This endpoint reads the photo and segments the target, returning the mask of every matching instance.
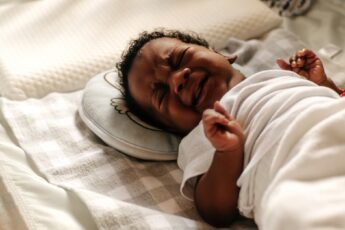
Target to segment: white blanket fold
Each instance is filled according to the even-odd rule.
[[[270,182],[269,171],[269,167],[273,167],[272,162],[273,158],[280,154],[277,146],[281,145],[282,137],[289,128],[292,123],[307,111],[315,106],[330,103],[340,98],[335,92],[325,87],[320,87],[309,81],[303,79],[293,72],[278,70],[269,70],[260,72],[249,77],[229,91],[221,100],[221,104],[239,121],[243,128],[246,139],[245,144],[244,170],[237,182],[241,189],[238,203],[240,212],[246,217],[253,218],[255,212],[261,201],[262,196]],[[182,140],[179,151],[179,157],[178,161],[179,165],[184,171],[183,182],[181,188],[185,195],[189,196],[192,194],[187,194],[186,182],[198,175],[205,173],[208,169],[211,163],[214,153],[214,149],[208,141],[203,133],[202,122],[198,127]],[[284,149],[290,149],[295,143],[289,142],[290,146],[285,146]],[[287,137],[286,142],[290,141]]]

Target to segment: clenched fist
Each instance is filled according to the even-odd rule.
[[[217,151],[226,152],[232,152],[239,151],[243,152],[244,144],[244,135],[241,127],[239,123],[222,107],[218,101],[214,103],[214,108],[205,110],[202,117],[205,135],[212,144]]]
[[[289,63],[285,62],[283,59],[279,59],[278,58],[277,63],[281,69],[288,70],[290,70],[319,85],[324,85],[324,83],[328,81],[327,75],[326,74],[322,63],[320,58],[311,50],[307,49],[303,49],[298,51],[289,59]]]

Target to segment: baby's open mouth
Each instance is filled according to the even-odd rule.
[[[205,76],[200,82],[194,94],[193,100],[192,101],[192,105],[195,106],[199,104],[199,101],[201,97],[204,86],[208,79],[209,78]]]

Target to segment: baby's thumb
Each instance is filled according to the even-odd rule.
[[[277,59],[276,62],[279,67],[284,70],[291,70],[291,66],[282,59]]]
[[[227,119],[231,120],[231,116],[227,111],[220,103],[221,102],[217,101],[214,104],[214,110],[219,113],[225,116]]]

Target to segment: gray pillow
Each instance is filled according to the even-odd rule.
[[[157,128],[153,127],[142,121],[131,113],[127,108],[121,92],[121,88],[117,81],[117,73],[112,69],[94,76],[87,84],[84,90],[79,110],[80,117],[92,131],[107,144],[131,156],[142,159],[153,160],[173,160],[177,158],[178,145],[181,139],[177,136]]]

